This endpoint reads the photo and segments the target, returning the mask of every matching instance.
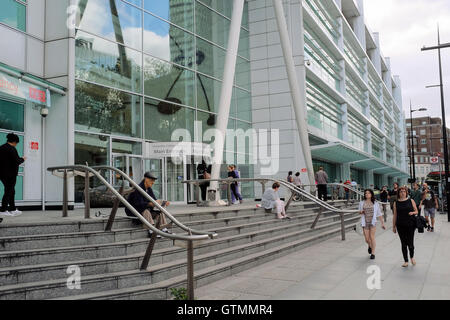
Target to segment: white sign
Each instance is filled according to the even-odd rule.
[[[436,164],[439,163],[439,158],[437,157],[432,157],[431,156],[430,161],[432,164]]]
[[[209,145],[201,143],[181,142],[164,142],[162,143],[147,143],[146,157],[150,158],[173,157],[178,157],[183,155],[192,156],[202,156],[211,157],[211,149]]]

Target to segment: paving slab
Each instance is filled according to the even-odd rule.
[[[209,289],[216,297],[222,292],[245,292],[247,295],[239,295],[235,299],[251,298],[254,293],[255,300],[264,297],[268,299],[283,300],[339,299],[348,300],[450,300],[450,252],[448,248],[450,241],[450,226],[446,215],[440,214],[436,216],[435,232],[415,233],[415,257],[418,265],[402,268],[403,260],[399,235],[392,232],[392,215],[386,223],[387,230],[377,227],[377,240],[376,259],[370,261],[363,235],[353,231],[347,232],[345,241],[341,241],[340,236],[333,237],[323,242],[312,245],[274,261],[221,280],[221,282],[230,284],[226,287],[213,283],[197,290],[198,299],[208,299]],[[380,289],[369,289],[367,285],[369,277],[374,275],[372,267],[380,271]]]

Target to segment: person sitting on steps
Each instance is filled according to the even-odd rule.
[[[167,222],[164,214],[162,214],[159,210],[155,210],[155,205],[142,195],[138,190],[134,190],[129,196],[127,200],[149,223],[155,226],[154,220],[158,215],[160,218],[160,222],[163,227],[162,231],[166,233],[172,233],[166,228]],[[143,181],[139,185],[144,191],[160,205],[163,207],[166,207],[170,205],[169,201],[158,200],[154,194],[152,187],[157,179],[154,175],[149,172],[145,172]],[[127,207],[125,211],[128,216],[134,217],[134,214]],[[151,236],[153,232],[149,227],[144,224],[144,229],[147,229],[149,233],[149,236]],[[161,237],[158,235],[156,236],[159,238]]]
[[[276,208],[277,214],[277,218],[280,219],[289,219],[291,218],[287,216],[285,212],[285,206],[284,201],[280,200],[278,193],[279,187],[280,189],[280,184],[276,181],[272,186],[272,188],[266,190],[263,195],[262,198],[261,205],[266,209],[273,210],[271,209]]]

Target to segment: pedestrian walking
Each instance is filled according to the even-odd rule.
[[[388,198],[390,205],[391,211],[393,211],[393,205],[394,203],[397,199],[399,185],[396,181],[393,185],[393,189],[389,191]]]
[[[333,200],[337,200],[338,199],[339,187],[337,184],[337,180],[335,180],[333,185],[332,188],[332,198]]]
[[[421,203],[424,207],[424,214],[427,221],[428,226],[427,227],[427,231],[434,232],[435,220],[435,215],[436,211],[439,207],[437,198],[432,190],[430,190],[428,184],[424,182],[423,187],[422,198]],[[431,225],[430,222],[430,217],[431,219]]]
[[[383,229],[386,229],[382,216],[381,209],[378,201],[375,200],[374,192],[370,189],[366,189],[364,192],[364,200],[359,203],[359,213],[362,215],[361,220],[361,225],[363,229],[365,240],[368,245],[368,252],[370,255],[370,259],[375,259],[376,241],[375,239],[377,218],[379,218]]]
[[[340,180],[340,185],[338,189],[339,191],[338,190],[338,195],[340,200],[344,199],[345,193],[343,186],[342,187],[343,182],[344,181]]]
[[[388,194],[387,186],[383,186],[381,191],[380,194],[380,202],[381,202],[384,219],[385,223],[387,220],[387,212]]]
[[[293,172],[291,171],[288,172],[287,181],[288,183],[292,183],[294,182],[293,178],[292,174],[293,176]]]
[[[328,176],[326,172],[324,170],[323,166],[319,166],[319,170],[315,175],[315,179],[317,183],[318,193],[318,198],[324,201],[327,201],[327,190]]]
[[[400,187],[398,191],[397,199],[394,203],[393,226],[393,231],[394,233],[398,232],[401,241],[401,245],[404,262],[403,267],[407,267],[409,262],[408,257],[408,249],[412,265],[416,265],[416,262],[414,258],[414,235],[416,227],[416,216],[418,213],[417,207],[414,200],[413,200],[407,196],[407,187]]]
[[[0,180],[4,187],[4,194],[2,200],[2,205],[0,211],[0,215],[5,216],[17,216],[23,213],[17,209],[15,203],[15,187],[19,169],[19,166],[28,158],[24,157],[19,157],[16,147],[20,141],[18,135],[11,133],[7,135],[7,141],[4,145],[0,146]]]
[[[300,177],[300,172],[296,172],[294,177],[293,178],[293,183],[297,188],[301,188],[303,191],[304,187],[302,185],[302,183]],[[295,201],[299,201],[303,199],[303,198],[299,193],[295,193],[294,200]]]
[[[241,194],[239,193],[238,182],[232,182],[230,186],[231,191],[232,203],[233,204],[235,204],[239,199],[239,203],[242,203],[243,201]],[[230,165],[229,167],[228,165],[228,176],[229,178],[238,179],[240,178],[239,174],[234,165]]]
[[[345,194],[345,198],[347,201],[348,203],[350,196],[350,192],[349,188],[344,187]],[[345,185],[351,185],[351,181],[348,179],[347,179],[344,184]]]
[[[420,191],[418,183],[414,183],[413,185],[413,189],[411,191],[410,196],[412,200],[414,200],[415,203],[417,208],[420,208],[420,203],[422,199],[422,192]]]

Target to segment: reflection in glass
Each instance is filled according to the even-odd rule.
[[[230,20],[212,11],[212,10],[200,3],[197,3],[196,8],[196,33],[200,36],[226,49],[228,42],[228,34],[230,26]]]
[[[86,163],[90,166],[103,165],[108,165],[109,161],[108,152],[109,140],[106,136],[102,136],[91,134],[75,133],[75,164],[80,164],[85,165]],[[84,177],[75,176],[75,202],[82,202],[84,198]],[[97,179],[91,179],[91,187],[96,187],[101,186]]]
[[[80,13],[79,28],[89,32],[140,50],[142,49],[142,11],[120,0],[83,0],[78,3]]]
[[[197,79],[197,108],[212,112],[217,112],[218,110],[221,91],[221,87],[222,83],[221,82],[205,76],[198,74]]]
[[[144,16],[144,51],[153,56],[164,60],[169,61],[192,68],[194,59],[193,55],[194,49],[194,40],[192,35],[168,23],[149,14],[145,13]]]
[[[113,139],[112,142],[112,153],[128,154],[137,155],[141,155],[142,153],[142,144],[141,142],[129,141]]]
[[[77,33],[75,44],[76,46],[76,79],[85,80],[119,88],[139,93],[142,91],[141,84],[141,53],[106,40],[102,39],[81,31]]]
[[[249,46],[249,32],[242,28],[241,27],[240,34],[240,38],[239,42],[238,55],[239,55],[247,59],[250,59]]]
[[[140,105],[141,97],[125,93],[118,90],[106,88],[81,81],[76,81],[75,108],[75,117],[76,129],[81,130],[87,130],[109,134],[124,135],[134,137],[141,137],[141,119]]]
[[[158,109],[160,101],[146,98],[145,101],[144,111],[145,123],[145,138],[150,140],[157,141],[167,142],[171,141],[172,134],[177,129],[187,129],[190,135],[192,140],[194,136],[194,129],[195,111],[185,107],[179,107],[178,111],[172,114],[161,114]]]
[[[252,121],[251,104],[251,94],[247,91],[236,88],[237,106],[237,118],[243,120],[249,121],[250,122]]]
[[[197,55],[197,69],[198,71],[206,74],[218,79],[223,79],[223,71],[225,60],[226,55],[226,51],[208,42],[201,39],[202,38],[197,38],[197,49],[199,53]]]
[[[24,132],[24,105],[0,99],[0,129],[11,130],[13,131]],[[3,144],[3,140],[0,140],[0,144]]]
[[[17,1],[13,0],[2,0],[1,3],[0,18],[0,22],[1,22],[25,32],[26,30],[26,6]]]
[[[229,18],[231,18],[232,14],[233,6],[233,1],[227,0],[198,0],[213,9],[219,12]]]
[[[172,23],[182,27],[188,30],[192,31],[193,27],[193,0],[144,0],[144,9]]]
[[[195,92],[194,73],[178,66],[168,63],[158,59],[146,56],[144,58],[144,72],[145,94],[156,98],[161,99],[178,104],[182,104],[190,106],[195,106]],[[171,114],[176,112],[179,107],[170,103],[161,102],[158,107],[158,111],[164,114]]]

